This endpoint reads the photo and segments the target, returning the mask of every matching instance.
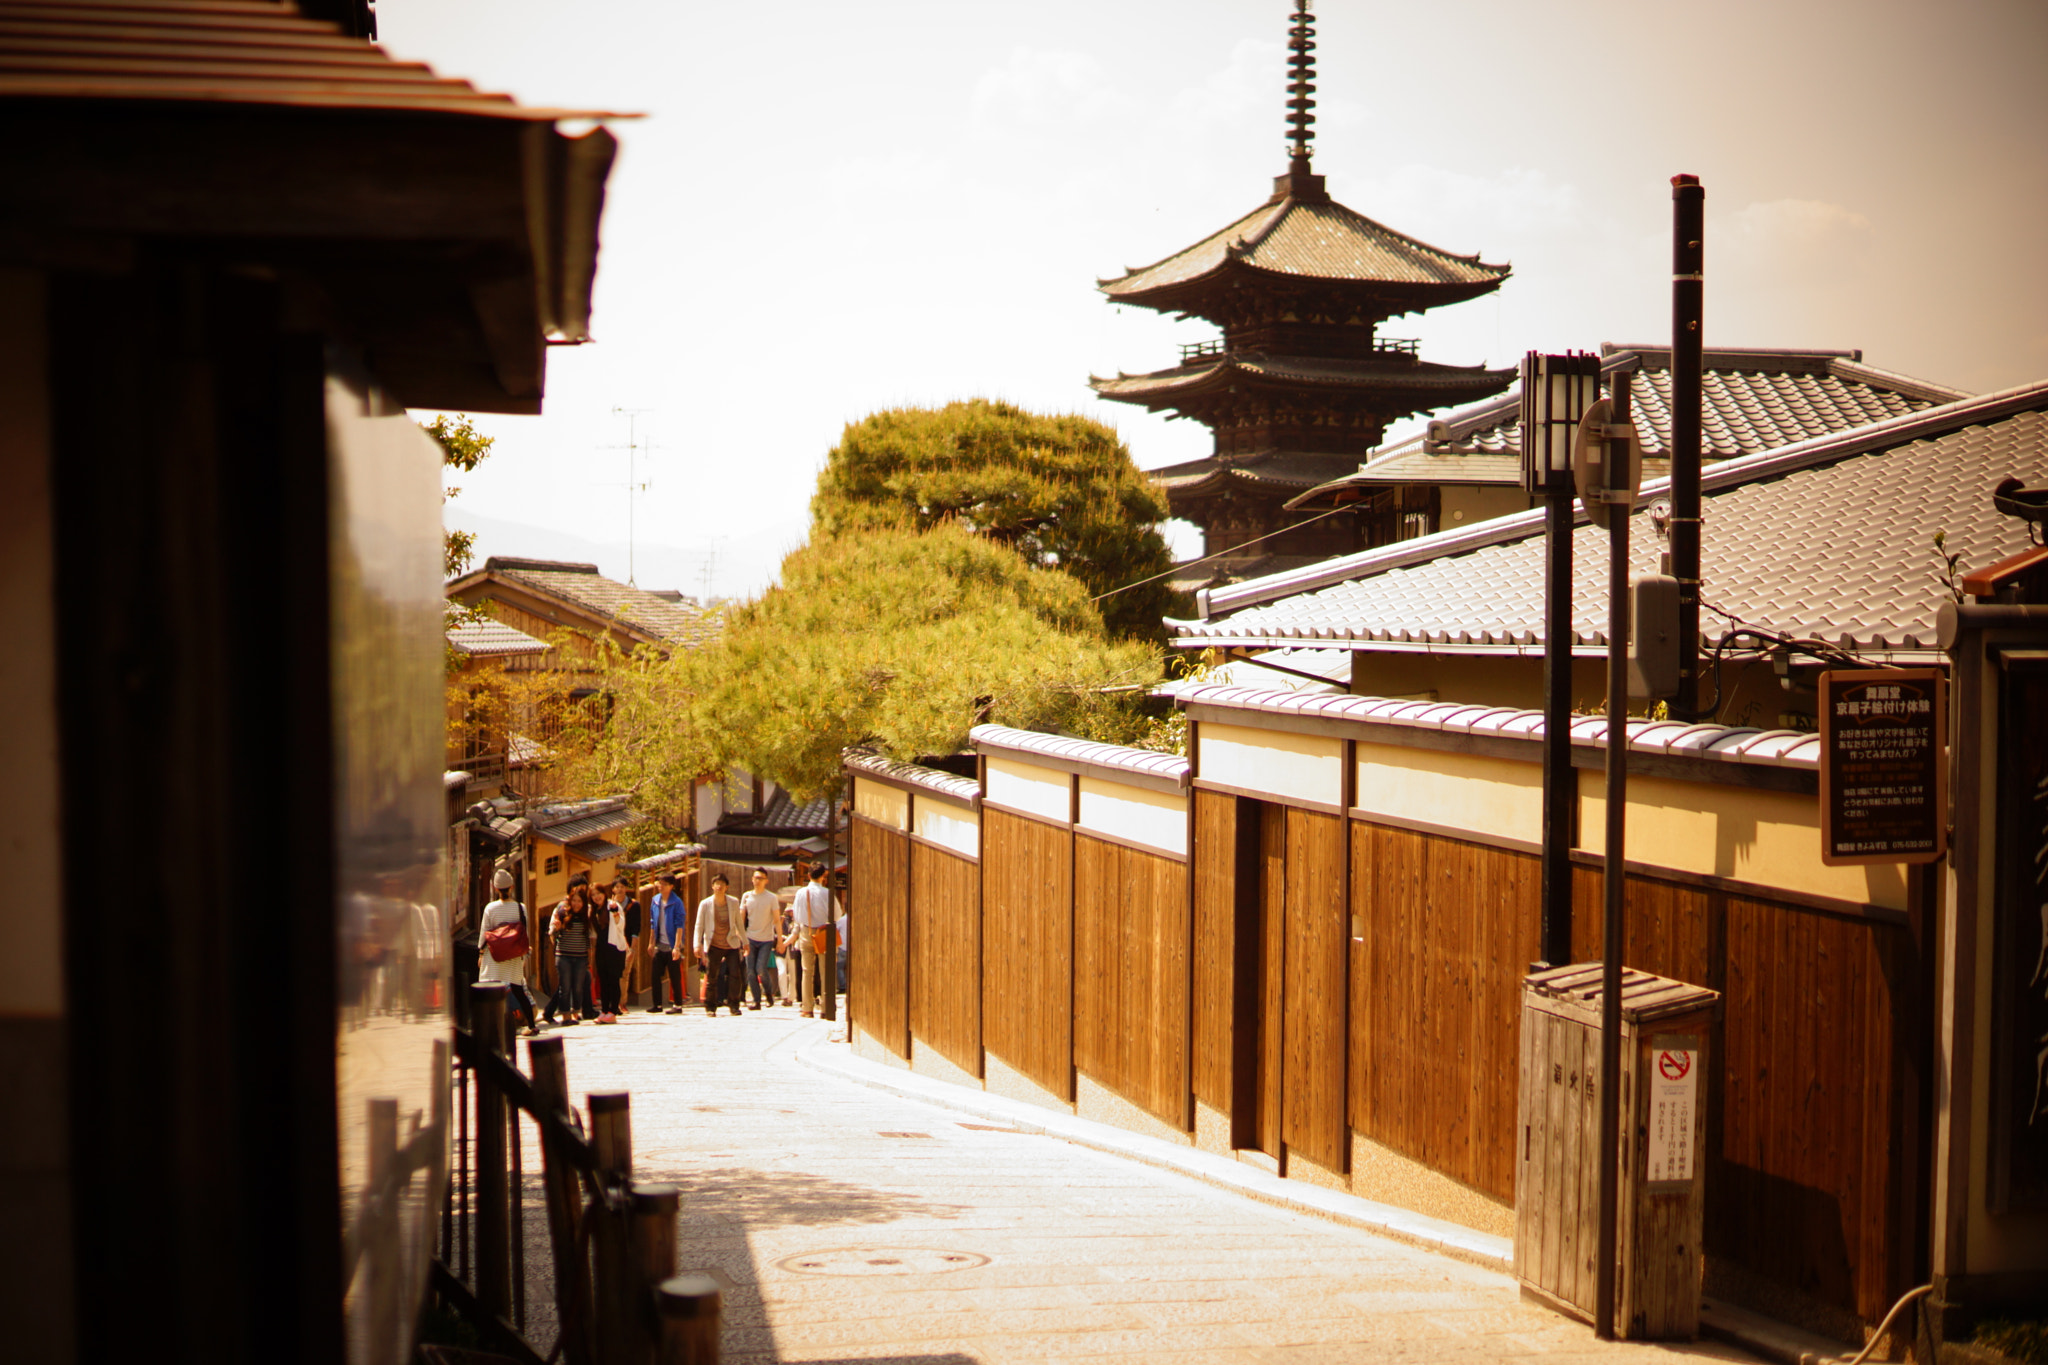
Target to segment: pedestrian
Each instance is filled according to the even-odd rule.
[[[843,907],[836,922],[836,948],[838,988],[841,994],[848,992],[850,963],[848,943],[848,909]]]
[[[750,986],[753,997],[748,1008],[759,1011],[765,998],[771,1000],[774,987],[774,948],[780,923],[781,900],[768,886],[770,878],[765,868],[757,867],[752,874],[752,889],[742,897],[742,907],[745,914],[747,943],[743,995]]]
[[[712,878],[712,894],[699,905],[694,944],[707,978],[706,1003],[707,1014],[715,1017],[721,1003],[729,1003],[734,1016],[741,1013],[746,932],[746,917],[739,900],[727,894],[730,881],[721,873]]]
[[[478,956],[478,980],[503,983],[522,1012],[526,1036],[537,1036],[540,1024],[533,1001],[525,986],[526,953],[521,952],[500,960],[490,952],[487,938]],[[524,907],[510,894],[514,879],[509,871],[500,868],[493,875],[494,899],[487,904],[478,923],[479,939],[501,926],[516,925],[524,932],[529,932]]]
[[[628,883],[622,877],[611,884],[603,909],[603,919],[595,949],[600,1004],[597,1023],[614,1024],[623,1009],[621,994],[623,976],[629,956],[641,931],[641,908]]]
[[[589,966],[589,956],[594,936],[594,917],[589,888],[584,882],[570,885],[566,898],[556,908],[551,918],[550,933],[554,942],[558,989],[553,1006],[561,1008],[563,1024],[574,1025],[592,1014]]]
[[[680,1013],[684,996],[684,962],[688,947],[684,941],[688,920],[687,905],[677,891],[677,882],[673,874],[663,873],[656,877],[657,891],[650,908],[650,929],[653,945],[652,1013],[663,1013],[664,985],[672,999],[665,1012],[673,1014]]]
[[[809,868],[811,881],[799,891],[791,908],[793,925],[784,947],[786,953],[794,952],[798,976],[798,986],[802,1017],[813,1017],[819,991],[833,989],[834,981],[825,974],[832,969],[823,960],[825,928],[831,924],[836,904],[827,884],[828,868],[821,859]]]

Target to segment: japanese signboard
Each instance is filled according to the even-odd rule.
[[[1822,746],[1819,788],[1823,862],[1829,865],[1876,863],[1926,863],[1938,859],[1946,849],[1946,677],[1938,668],[1829,671],[1820,675],[1819,715]]]
[[[1689,1183],[1694,1177],[1695,1129],[1697,1125],[1698,1073],[1699,1052],[1696,1037],[1663,1036],[1653,1039],[1649,1085],[1645,1179],[1653,1183]]]

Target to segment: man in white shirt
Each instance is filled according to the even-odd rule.
[[[837,905],[826,883],[828,869],[822,860],[811,867],[811,882],[799,891],[792,907],[793,927],[783,946],[786,956],[793,951],[797,956],[802,1017],[812,1018],[819,987],[829,990],[836,984],[826,973],[834,972],[834,964],[825,961],[819,950],[820,931],[832,922]]]
[[[740,979],[746,940],[746,920],[739,900],[727,894],[729,881],[721,874],[713,877],[711,895],[699,903],[694,946],[707,975],[706,1007],[708,1016],[716,1016],[721,1003],[729,1003],[733,1015],[739,1015],[743,989]]]
[[[753,997],[749,1009],[760,1010],[764,998],[771,997],[773,976],[772,960],[780,918],[781,904],[779,896],[769,888],[769,875],[765,869],[757,867],[752,874],[752,889],[740,899],[745,916],[747,945],[743,989],[751,987]]]

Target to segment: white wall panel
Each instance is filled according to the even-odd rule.
[[[897,830],[907,830],[909,822],[908,793],[902,789],[855,775],[855,813]]]
[[[1187,853],[1186,797],[1082,776],[1080,789],[1079,822],[1080,827],[1176,854]]]
[[[1070,819],[1070,775],[1051,769],[990,756],[987,760],[984,799],[1020,811],[1063,823]]]
[[[912,830],[918,836],[971,858],[979,857],[979,823],[977,814],[970,807],[919,791],[912,794]]]
[[[1342,801],[1342,741],[1332,738],[1204,721],[1199,728],[1199,776],[1203,779],[1284,800],[1310,801],[1335,806]]]

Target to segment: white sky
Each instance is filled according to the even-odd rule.
[[[626,574],[624,406],[655,443],[636,517],[642,586],[753,593],[804,533],[811,483],[845,423],[881,407],[987,395],[1112,422],[1147,468],[1206,454],[1207,429],[1093,399],[1087,375],[1162,368],[1210,328],[1107,305],[1093,282],[1187,246],[1262,202],[1284,164],[1284,0],[791,0],[723,4],[609,0],[379,0],[384,47],[528,102],[648,113],[613,127],[623,142],[605,217],[592,346],[551,351],[545,416],[479,418],[499,445],[450,508],[450,521],[480,528],[485,553],[594,556],[607,573]],[[1387,324],[1435,361],[1508,365],[1523,352],[1669,339],[1669,175],[1698,173],[1708,189],[1707,344],[1856,348],[1878,366],[1983,392],[2048,376],[2048,7],[2037,0],[1543,0],[1331,0],[1320,6],[1317,167],[1340,202],[1432,244],[1515,266],[1498,296]]]

